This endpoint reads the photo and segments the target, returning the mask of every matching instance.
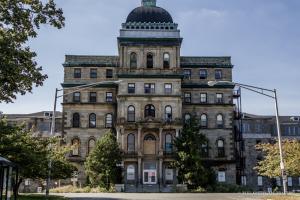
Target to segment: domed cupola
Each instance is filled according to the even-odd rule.
[[[162,8],[156,6],[156,0],[142,0],[142,6],[139,7],[134,9],[128,16],[126,22],[127,23],[134,22],[139,23],[137,22],[144,23],[173,23],[173,21],[172,17],[169,13],[169,12]]]

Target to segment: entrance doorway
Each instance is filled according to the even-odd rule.
[[[157,174],[156,170],[144,170],[143,183],[144,184],[149,184],[149,185],[153,184],[157,184]]]

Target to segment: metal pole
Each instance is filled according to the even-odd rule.
[[[56,108],[57,100],[58,90],[56,87],[55,96],[54,103],[54,107],[53,111],[52,116],[51,124],[50,137],[52,137],[55,131],[55,120]],[[50,196],[49,195],[49,191],[51,183],[50,184],[51,180],[51,170],[52,164],[51,157],[49,158],[48,169],[48,177],[46,183],[46,197]],[[52,148],[52,147],[51,143],[49,146],[50,152]]]
[[[275,99],[276,118],[277,129],[278,139],[280,155],[280,165],[282,177],[284,194],[287,194],[287,184],[285,171],[285,167],[283,157],[282,143],[281,134],[280,123],[279,118],[278,101],[277,97],[277,93],[276,89],[274,89]]]

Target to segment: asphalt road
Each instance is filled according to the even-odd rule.
[[[67,197],[73,200],[263,200],[265,196],[266,195],[260,194],[200,194],[178,193],[173,193],[169,194],[163,193],[156,193],[158,194],[152,193],[137,194],[135,193],[119,193],[105,194],[107,193],[95,194],[90,193],[88,194],[80,194],[76,193],[78,194],[63,194],[61,195]]]

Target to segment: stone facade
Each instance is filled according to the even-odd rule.
[[[261,152],[256,150],[255,146],[260,143],[269,143],[275,141],[277,138],[277,133],[275,117],[271,116],[261,116],[246,114],[244,114],[243,121],[243,143],[244,141],[243,154],[244,158],[245,158],[243,179],[242,184],[247,186],[256,191],[268,191],[268,187],[273,189],[277,187],[281,190],[282,184],[281,178],[271,179],[264,177],[259,176],[253,168],[258,164],[256,163],[264,158]],[[286,116],[280,117],[281,133],[283,139],[300,139],[300,117]],[[299,177],[289,177],[288,186],[288,190],[291,191],[300,190],[300,181]]]
[[[119,56],[81,56],[67,55],[64,65],[64,72],[65,76],[63,86],[65,94],[71,93],[65,97],[63,104],[63,132],[67,144],[77,144],[78,148],[69,154],[69,159],[77,164],[79,168],[79,182],[83,184],[86,180],[83,167],[85,159],[95,142],[111,129],[116,133],[117,139],[123,152],[124,181],[126,190],[141,191],[140,189],[150,185],[161,188],[171,188],[177,184],[176,175],[178,170],[170,168],[170,162],[174,161],[174,148],[171,141],[180,135],[185,120],[194,115],[200,120],[199,132],[205,134],[209,140],[207,157],[205,159],[216,171],[219,182],[236,183],[236,169],[235,144],[233,130],[233,115],[235,106],[233,102],[233,84],[217,84],[212,87],[208,85],[208,81],[232,81],[232,65],[230,57],[186,57],[180,56],[180,51],[182,40],[177,24],[170,22],[161,23],[133,22],[128,19],[133,19],[135,15],[131,15],[122,26],[118,40]],[[162,8],[155,7],[153,1],[150,8],[146,4],[138,9],[142,12],[147,9],[154,9],[155,17],[150,16],[150,20],[159,18],[163,21],[166,15]],[[96,83],[102,81],[111,81],[84,88],[75,94],[76,90],[82,85]]]

